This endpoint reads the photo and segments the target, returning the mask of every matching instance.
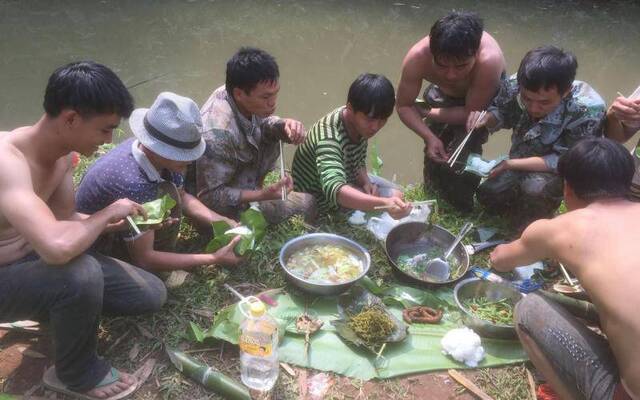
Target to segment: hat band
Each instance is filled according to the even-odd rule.
[[[168,144],[178,148],[185,149],[192,149],[196,147],[200,144],[201,140],[192,141],[188,142],[179,141],[167,136],[159,131],[151,125],[146,116],[143,119],[143,124],[149,135],[158,140],[166,144]]]

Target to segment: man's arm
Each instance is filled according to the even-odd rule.
[[[280,140],[289,143],[297,145],[303,142],[306,136],[306,133],[303,125],[300,121],[288,118],[282,118],[274,116],[263,119],[261,126],[261,131],[267,140],[273,142]]]
[[[528,158],[510,159],[504,160],[490,171],[489,178],[494,177],[508,170],[515,170],[533,172],[553,172],[554,170],[549,167],[546,161],[543,157],[526,157]]]
[[[640,128],[640,99],[632,100],[622,97],[617,97],[607,111],[605,132],[607,137],[617,141],[623,143],[630,139]]]
[[[30,172],[25,160],[20,156],[4,153],[0,159],[0,182],[0,211],[8,221],[20,234],[24,236],[38,254],[49,264],[63,264],[85,251],[103,231],[108,224],[120,221],[128,215],[133,215],[144,212],[141,206],[128,200],[120,200],[88,218],[79,220],[58,220],[47,204],[34,193]],[[58,196],[69,196],[65,192]],[[56,211],[65,213],[61,208]],[[65,182],[64,186],[69,184]]]
[[[548,258],[554,258],[554,254],[551,244],[553,244],[559,228],[557,220],[546,220],[537,220],[527,227],[520,238],[508,244],[500,245],[493,250],[490,255],[491,266],[498,271],[505,272],[512,271],[516,266],[528,265],[534,262]]]
[[[211,254],[185,254],[172,252],[158,251],[154,249],[154,245],[155,231],[147,231],[147,232],[128,243],[129,252],[135,265],[148,270],[159,271],[178,270],[182,269],[184,270],[199,266],[215,264],[229,266],[237,264],[242,260],[236,256],[233,249],[240,239],[239,235],[230,243],[216,252]]]
[[[398,87],[396,97],[396,109],[399,117],[406,126],[417,134],[426,142],[428,149],[427,156],[437,162],[445,162],[448,157],[441,141],[429,128],[424,122],[420,113],[415,106],[415,101],[419,93],[422,86],[422,73],[428,67],[423,60],[424,56],[420,54],[419,50],[414,46],[408,53],[403,61],[401,77]]]
[[[232,226],[236,226],[237,222],[233,220],[220,215],[216,213],[207,207],[199,200],[195,197],[181,189],[180,192],[182,207],[182,209],[185,215],[193,220],[200,225],[208,227],[213,221],[224,221],[228,223]]]

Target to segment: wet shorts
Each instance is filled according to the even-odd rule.
[[[531,337],[545,357],[550,362],[558,376],[573,393],[573,397],[577,399],[602,400],[611,400],[620,395],[622,387],[616,361],[608,342],[604,337],[593,332],[561,306],[538,294],[529,294],[516,305],[516,323],[521,330]]]

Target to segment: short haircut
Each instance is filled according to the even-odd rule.
[[[368,73],[364,73],[357,77],[350,87],[348,93],[347,102],[350,103],[354,111],[363,113],[371,118],[380,119],[388,119],[393,112],[395,104],[395,97],[393,85],[385,76]]]
[[[430,39],[429,46],[434,59],[445,58],[460,60],[474,56],[479,48],[483,32],[483,21],[477,14],[469,12],[458,12],[454,11],[438,20],[431,28],[429,37]]]
[[[279,69],[274,57],[260,49],[249,47],[241,47],[228,61],[226,67],[226,80],[225,84],[227,92],[231,94],[234,88],[240,88],[246,93],[250,93],[260,82],[277,82],[279,78]]]
[[[557,47],[551,45],[539,47],[529,51],[524,57],[521,62],[517,74],[517,80],[519,85],[530,91],[537,91],[541,89],[548,90],[553,87],[556,87],[559,94],[563,94],[566,90],[570,88],[575,78],[578,65],[576,57],[570,52],[565,51]]]
[[[572,189],[577,197],[588,202],[602,198],[614,198],[626,196],[629,192],[635,169],[633,157],[625,147],[618,143],[606,138],[587,138],[576,143],[570,150],[560,157],[558,165],[558,173]]]
[[[91,61],[78,61],[57,68],[49,78],[45,92],[43,106],[46,114],[52,117],[57,117],[64,109],[71,109],[77,112],[83,117],[88,117],[98,114],[117,114],[121,117],[128,118],[133,110],[134,106],[133,98],[119,77],[109,68],[101,64]]]

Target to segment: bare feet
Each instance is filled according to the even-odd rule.
[[[125,391],[137,383],[136,379],[132,375],[120,372],[119,380],[108,385],[97,387],[85,393],[85,395],[93,397],[100,399],[105,399],[116,395],[121,393]],[[107,373],[111,375],[111,370]]]

